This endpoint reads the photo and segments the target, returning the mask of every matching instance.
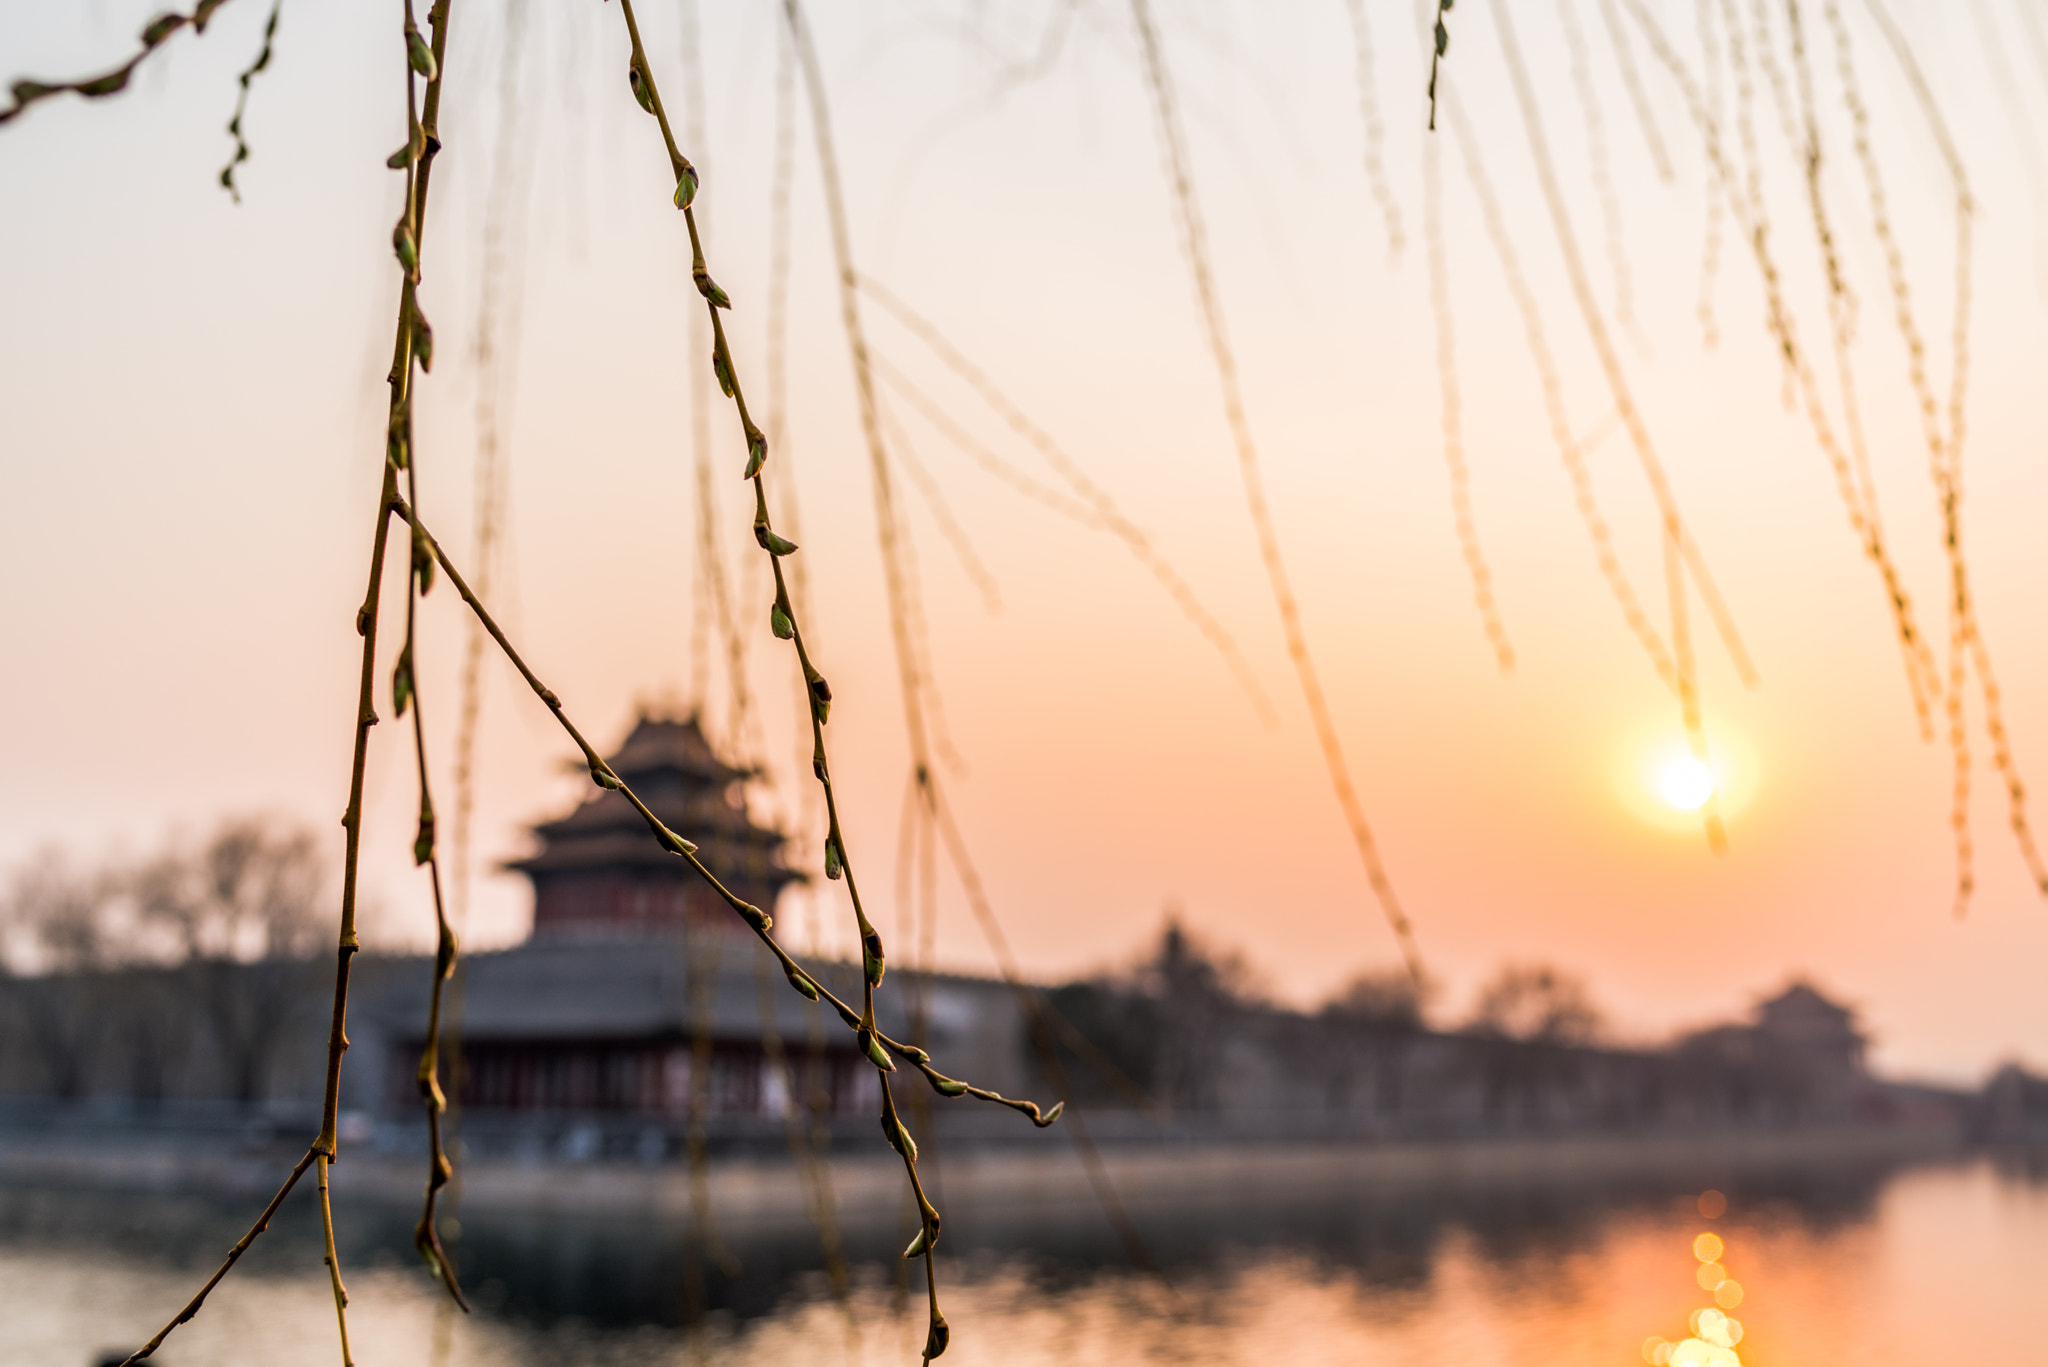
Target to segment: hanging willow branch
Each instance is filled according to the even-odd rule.
[[[220,184],[228,190],[236,203],[240,203],[239,189],[235,180],[235,169],[250,158],[250,150],[243,133],[242,124],[251,85],[255,77],[267,68],[272,56],[272,45],[283,0],[275,0],[263,31],[260,49],[250,65],[238,77],[239,91],[234,113],[226,129],[235,141],[235,152],[219,174]]]
[[[99,75],[72,81],[47,82],[33,79],[19,79],[11,87],[12,104],[0,110],[0,125],[7,123],[35,104],[63,93],[75,93],[87,99],[105,98],[125,90],[135,70],[159,47],[181,30],[189,26],[196,33],[203,33],[211,17],[229,0],[201,0],[191,14],[165,13],[151,20],[139,34],[140,50],[126,62]]]

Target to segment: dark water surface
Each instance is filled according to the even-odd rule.
[[[2038,1312],[2048,1301],[2048,1169],[1983,1157],[1904,1169],[1853,1167],[1731,1187],[1726,1215],[1705,1220],[1692,1189],[1534,1189],[1418,1204],[1338,1191],[1322,1202],[1225,1220],[1153,1215],[1140,1221],[1159,1275],[1137,1270],[1098,1212],[948,1230],[940,1286],[955,1338],[946,1365],[1335,1362],[1427,1367],[1528,1363],[1626,1367],[1693,1336],[1693,1312],[1714,1307],[1694,1241],[1710,1231],[1726,1244],[1718,1265],[1742,1287],[1721,1346],[1702,1340],[1674,1361],[1776,1367],[2034,1367],[2048,1354]],[[448,1314],[409,1251],[409,1213],[339,1210],[357,1363],[500,1367],[693,1363],[915,1364],[923,1335],[921,1287],[903,1300],[890,1250],[907,1230],[849,1231],[850,1300],[833,1298],[815,1238],[748,1239],[727,1230],[737,1268],[704,1272],[704,1317],[688,1328],[684,1232],[651,1221],[469,1216],[458,1246],[477,1313]],[[245,1202],[0,1188],[0,1362],[12,1367],[93,1367],[102,1351],[137,1345],[190,1294],[251,1217]],[[312,1203],[295,1197],[274,1228],[157,1359],[167,1367],[337,1364],[334,1318]]]

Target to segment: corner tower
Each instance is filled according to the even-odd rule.
[[[539,852],[504,866],[527,875],[535,889],[533,936],[535,942],[633,938],[693,932],[752,934],[685,862],[654,844],[640,815],[619,792],[602,790],[564,817],[534,826]],[[780,889],[802,877],[780,862],[786,837],[754,822],[747,811],[742,786],[754,771],[732,767],[714,753],[695,716],[679,721],[642,714],[609,764],[666,826],[700,846],[700,857],[737,896],[772,913]]]

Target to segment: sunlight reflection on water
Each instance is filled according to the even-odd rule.
[[[1175,1363],[1351,1362],[1423,1367],[1514,1362],[1627,1366],[1644,1360],[1757,1367],[1918,1367],[1933,1362],[2010,1367],[2039,1362],[2029,1325],[2048,1277],[2048,1185],[1980,1163],[1903,1171],[1886,1180],[1872,1202],[1846,1216],[1817,1215],[1782,1200],[1704,1221],[1692,1194],[1659,1206],[1621,1207],[1561,1226],[1441,1230],[1421,1259],[1338,1259],[1308,1240],[1292,1247],[1283,1236],[1175,1270],[1172,1292],[1141,1273],[979,1253],[941,1264],[946,1311],[956,1330],[946,1367]],[[790,1278],[768,1314],[742,1322],[716,1317],[697,1342],[672,1326],[594,1325],[571,1314],[541,1326],[488,1311],[450,1325],[447,1367],[638,1367],[642,1364],[916,1363],[922,1305],[897,1316],[893,1292],[877,1270],[855,1295],[856,1335],[813,1275]],[[191,1272],[148,1259],[157,1242],[145,1234],[95,1241],[45,1235],[0,1237],[0,1362],[23,1367],[91,1367],[100,1351],[140,1341],[194,1286]],[[334,1364],[333,1310],[320,1262],[295,1250],[252,1275],[233,1277],[159,1355],[163,1367]],[[440,1310],[424,1273],[371,1263],[350,1274],[352,1339],[365,1367],[428,1362]],[[1735,1268],[1745,1287],[1739,1333],[1697,1271]]]

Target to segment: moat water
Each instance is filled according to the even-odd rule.
[[[1730,1189],[1725,1213],[1706,1219],[1697,1190],[1531,1191],[1422,1206],[1344,1200],[1226,1224],[1148,1219],[1141,1231],[1152,1270],[1140,1270],[1094,1209],[1074,1211],[1071,1237],[1036,1235],[1032,1247],[1005,1246],[1000,1230],[977,1230],[939,1260],[942,1300],[955,1334],[946,1365],[1356,1363],[1408,1367],[1519,1364],[1619,1367],[1649,1361],[1803,1367],[2037,1367],[2045,1352],[2039,1312],[2048,1288],[2048,1164],[1982,1156],[1936,1164],[1836,1173]],[[450,1313],[408,1250],[409,1221],[398,1212],[341,1216],[355,1360],[364,1367],[502,1367],[917,1363],[924,1330],[921,1276],[906,1289],[884,1251],[898,1231],[848,1231],[848,1295],[835,1296],[815,1241],[756,1246],[729,1232],[735,1264],[702,1266],[700,1289],[687,1292],[694,1240],[642,1224],[472,1218],[458,1245],[476,1312]],[[89,1367],[139,1344],[187,1298],[250,1216],[237,1202],[0,1188],[0,1362],[13,1367]],[[338,1365],[334,1312],[311,1203],[295,1198],[276,1226],[156,1357],[166,1367]]]

